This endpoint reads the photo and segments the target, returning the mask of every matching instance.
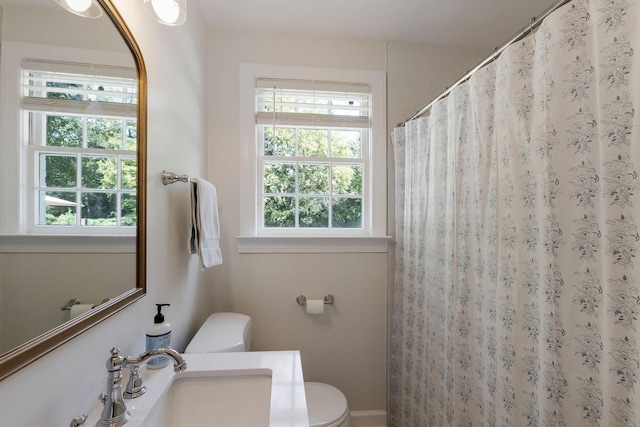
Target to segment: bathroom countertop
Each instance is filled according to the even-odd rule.
[[[270,372],[272,381],[269,421],[269,427],[309,427],[302,367],[299,351],[270,351],[264,352],[202,353],[191,353],[182,355],[187,364],[187,370],[182,373],[174,374],[172,363],[161,369],[155,370],[141,369],[140,373],[148,390],[143,396],[134,399],[124,399],[132,418],[126,423],[126,427],[138,427],[145,424],[145,419],[153,407],[170,385],[173,379],[188,375],[192,376],[202,371],[205,376],[207,371],[223,371],[228,375],[249,370],[256,370],[256,372]],[[101,404],[90,413],[85,425],[93,427],[100,418],[102,408]],[[123,383],[123,391],[126,384],[126,377]]]

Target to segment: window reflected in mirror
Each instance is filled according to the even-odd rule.
[[[146,72],[140,51],[128,28],[110,0],[94,0],[93,18],[70,13],[51,0],[0,0],[0,83],[4,89],[0,104],[0,266],[0,380],[144,295],[145,291],[145,210],[146,141],[146,110]],[[20,329],[14,326],[19,317]]]

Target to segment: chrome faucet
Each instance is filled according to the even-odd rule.
[[[107,393],[100,396],[100,400],[105,404],[99,422],[95,425],[98,427],[119,427],[124,425],[130,419],[131,415],[127,409],[123,399],[122,389],[122,368],[131,367],[137,378],[137,368],[154,358],[161,356],[167,356],[173,359],[174,363],[174,372],[184,371],[187,365],[183,358],[174,350],[169,348],[159,348],[143,353],[137,357],[124,357],[120,355],[120,350],[117,346],[111,349],[111,357],[107,360],[106,365],[108,373],[107,384]],[[144,392],[144,387],[141,383],[137,384],[142,391],[139,395]]]

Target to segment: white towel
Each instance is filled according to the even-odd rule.
[[[191,201],[192,209],[192,226],[190,242],[190,250],[192,254],[199,254],[201,260],[202,268],[208,268],[222,263],[222,257],[219,245],[220,232],[218,211],[217,204],[217,192],[215,186],[208,181],[195,177],[192,181]]]

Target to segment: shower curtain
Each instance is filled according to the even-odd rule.
[[[390,426],[640,426],[640,260],[636,255],[640,249],[640,127],[636,110],[640,105],[640,29],[638,21],[639,0],[574,0],[555,11],[530,34],[507,48],[495,61],[480,70],[432,107],[428,117],[414,120],[395,130],[397,243],[392,322],[390,373]]]

